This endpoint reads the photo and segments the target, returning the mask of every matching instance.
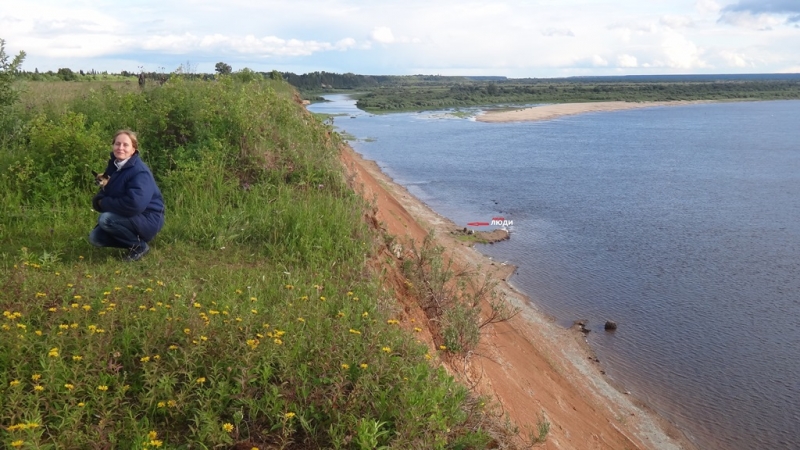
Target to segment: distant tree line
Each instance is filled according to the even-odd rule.
[[[800,99],[800,78],[783,80],[751,80],[688,82],[629,82],[625,81],[607,82],[565,81],[558,82],[537,80],[526,82],[515,81],[444,84],[437,86],[381,86],[358,98],[357,105],[362,110],[389,111],[448,108],[500,104],[518,104],[617,101],[630,101],[725,100],[751,99],[755,100]]]

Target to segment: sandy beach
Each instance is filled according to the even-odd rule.
[[[633,102],[614,101],[610,102],[574,103],[550,104],[515,110],[490,110],[476,117],[476,121],[487,122],[510,122],[547,120],[563,116],[572,115],[590,112],[613,111],[663,106],[673,106],[700,103],[696,101],[643,102]]]
[[[564,329],[536,308],[530,298],[514,289],[508,281],[516,269],[509,265],[497,264],[457,237],[460,228],[413,196],[403,187],[395,183],[371,161],[365,160],[348,146],[342,147],[341,158],[351,186],[375,206],[366,219],[383,232],[396,238],[381,256],[384,262],[375,262],[384,273],[386,292],[393,293],[403,310],[403,323],[426,324],[427,318],[403,285],[404,277],[398,271],[401,259],[411,257],[412,242],[420,243],[431,230],[447,255],[460,268],[491,274],[498,281],[497,292],[522,312],[512,319],[484,329],[479,347],[469,358],[455,358],[442,362],[449,372],[480,394],[492,399],[509,420],[521,430],[517,448],[526,448],[524,438],[544,418],[552,425],[544,443],[536,446],[545,449],[693,449],[682,433],[633,397],[616,389],[605,378],[601,365],[577,328]],[[553,105],[550,116],[614,108],[657,106],[640,104],[612,104]],[[522,112],[492,113],[481,117],[501,118],[500,120],[523,120]],[[417,335],[434,350],[432,333],[426,329]],[[385,259],[394,258],[395,264],[387,265]],[[538,114],[547,107],[531,108]],[[524,110],[525,118],[537,114]]]

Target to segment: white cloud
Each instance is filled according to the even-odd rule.
[[[569,37],[573,37],[576,35],[569,29],[562,29],[549,28],[542,30],[542,35],[550,37],[559,36]]]
[[[609,62],[605,59],[598,55],[592,55],[591,62],[591,64],[595,67],[605,67],[609,65]]]
[[[701,14],[717,14],[722,8],[718,2],[714,0],[698,0],[695,5],[695,9]]]
[[[749,62],[745,55],[729,51],[722,51],[720,54],[721,58],[726,62],[729,67],[743,68],[747,67],[751,67],[754,65]]]
[[[668,67],[682,69],[689,69],[705,67],[708,65],[701,59],[699,48],[683,35],[676,32],[669,32],[665,34],[661,45],[663,53],[666,59],[665,63]]]
[[[381,43],[388,44],[395,42],[395,39],[391,29],[387,27],[375,27],[370,34],[370,38],[374,41]]]
[[[98,61],[137,61],[138,65],[169,64],[183,60],[233,59],[249,67],[269,64],[268,69],[289,70],[301,64],[306,69],[361,73],[466,73],[541,77],[574,74],[643,73],[680,73],[709,71],[727,67],[755,72],[772,72],[796,65],[800,47],[800,22],[787,23],[800,13],[790,11],[792,0],[774,0],[765,3],[754,0],[699,0],[691,2],[645,2],[629,0],[590,2],[583,0],[506,0],[497,3],[480,0],[405,0],[401,2],[368,2],[360,0],[230,0],[223,4],[215,0],[144,0],[104,3],[100,9],[96,0],[26,0],[0,14],[0,37],[6,39],[8,51],[25,50],[41,70],[57,69],[56,64],[78,64],[99,69],[104,65]]]
[[[694,21],[691,16],[683,15],[667,15],[661,17],[659,21],[661,25],[671,28],[675,29],[684,28],[690,28],[694,26]]]
[[[771,30],[786,23],[786,19],[772,14],[753,14],[748,11],[724,11],[720,18],[720,22],[735,26],[758,30]]]
[[[622,54],[617,57],[617,66],[624,68],[633,68],[638,67],[638,61],[636,57],[631,55],[626,54]]]

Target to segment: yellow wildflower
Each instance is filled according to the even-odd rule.
[[[150,357],[149,356],[145,356],[141,358],[140,357],[140,361],[144,363],[148,362],[150,361]]]
[[[106,385],[101,385],[97,387],[97,390],[104,392],[106,392],[108,390],[108,386]]]
[[[293,412],[288,412],[284,414],[284,416],[286,419],[290,419],[294,417],[295,417],[296,414]]]
[[[12,441],[10,445],[15,448],[20,447],[23,445],[24,445],[24,440],[14,440],[16,441]]]
[[[44,389],[44,387],[40,385],[35,385],[34,388],[35,391],[43,391]]]
[[[392,352],[391,351],[391,348],[387,346],[383,347],[382,346],[382,351],[388,353]]]
[[[200,377],[196,379],[196,383],[198,384],[202,384],[206,382],[206,378],[204,377]]]
[[[31,377],[32,380],[35,381],[39,381],[37,380],[41,379],[41,374],[33,374]]]
[[[84,358],[83,357],[79,355],[73,355],[72,357],[73,361],[79,362],[80,361]]]
[[[72,390],[74,389],[74,385],[69,383],[65,384],[64,387],[68,390]]]
[[[342,369],[345,369],[346,370],[350,368],[350,366],[348,364],[344,363],[342,364],[341,365]]]
[[[157,439],[157,432],[155,431],[150,431],[148,434],[148,439],[152,440]]]
[[[361,363],[359,367],[362,369],[365,369],[369,366],[365,363]]]
[[[15,379],[10,382],[9,385],[13,387],[13,386],[17,386],[20,385],[20,381]]]
[[[166,406],[166,402],[162,401],[161,401],[157,403],[157,407],[160,408],[165,408]]]
[[[223,430],[229,433],[230,433],[233,431],[234,427],[232,424],[228,423],[224,423],[222,426]]]

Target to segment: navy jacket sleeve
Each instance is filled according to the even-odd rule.
[[[105,196],[102,200],[102,208],[104,212],[112,212],[126,217],[130,217],[141,214],[144,212],[153,197],[155,190],[155,181],[152,176],[148,171],[140,171],[128,179],[124,190],[120,196],[115,197]]]

